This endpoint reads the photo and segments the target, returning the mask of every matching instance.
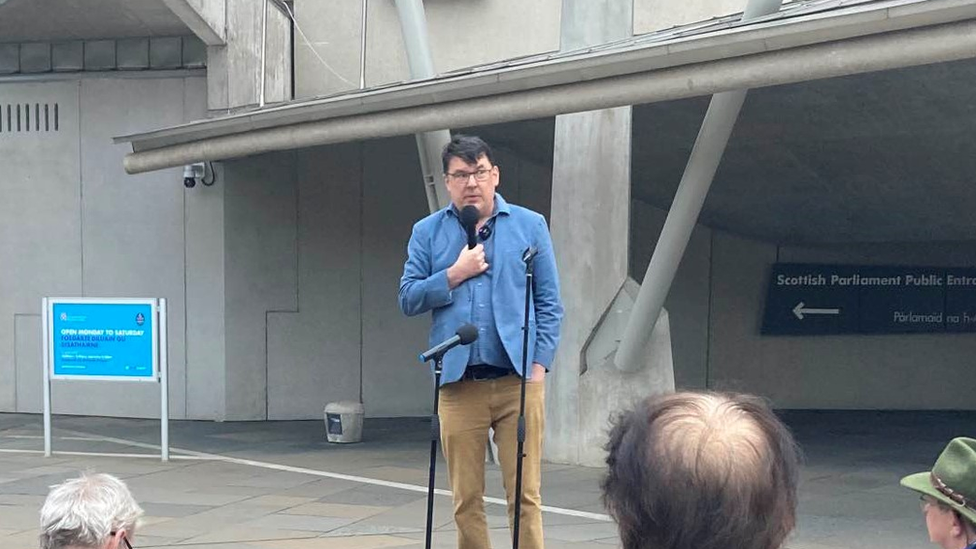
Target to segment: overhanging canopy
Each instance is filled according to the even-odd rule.
[[[219,160],[341,142],[402,135],[444,128],[490,124],[705,95],[736,89],[753,88],[976,57],[976,0],[830,0],[794,4],[775,15],[747,24],[738,24],[736,16],[641,36],[580,51],[530,57],[461,71],[430,79],[296,102],[119,138],[115,142],[130,142],[134,151],[124,159],[127,172],[138,173],[207,160]]]

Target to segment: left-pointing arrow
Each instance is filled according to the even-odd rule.
[[[792,310],[793,314],[800,320],[804,320],[804,315],[839,315],[841,311],[839,308],[805,308],[805,302],[799,302]]]

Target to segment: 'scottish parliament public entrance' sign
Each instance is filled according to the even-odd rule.
[[[797,264],[780,263],[772,267],[761,333],[771,335],[867,334],[905,333],[976,332],[976,268],[947,268]]]

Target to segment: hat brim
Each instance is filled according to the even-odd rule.
[[[958,512],[976,525],[976,511],[958,504],[937,490],[932,484],[930,472],[921,472],[915,474],[909,475],[901,479],[900,484],[905,487],[917,492],[930,496],[945,504]]]

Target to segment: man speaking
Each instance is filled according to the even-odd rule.
[[[459,549],[487,549],[491,548],[483,505],[485,453],[489,426],[494,428],[507,498],[510,528],[514,523],[517,458],[517,428],[520,403],[520,375],[526,375],[525,432],[519,547],[527,549],[544,549],[541,506],[541,454],[544,425],[544,379],[555,354],[563,310],[559,293],[558,276],[548,227],[542,214],[506,202],[496,191],[501,176],[489,146],[478,137],[458,135],[445,147],[442,157],[446,185],[452,204],[415,223],[408,245],[408,255],[399,289],[400,310],[411,316],[432,311],[431,343],[448,339],[460,325],[471,323],[477,328],[478,338],[469,347],[456,347],[444,356],[439,409],[442,444],[453,494]],[[523,253],[531,247],[538,251],[534,260],[534,279],[529,310],[527,360],[529,371],[522,373],[526,269]]]

